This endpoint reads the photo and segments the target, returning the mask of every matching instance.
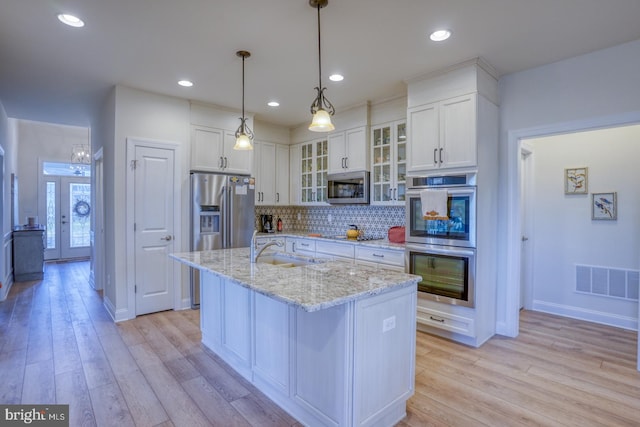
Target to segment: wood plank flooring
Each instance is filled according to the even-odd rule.
[[[45,280],[14,284],[8,299],[0,304],[0,403],[70,403],[70,426],[300,426],[296,421],[229,368],[223,361],[200,345],[199,310],[170,311],[143,316],[114,325],[103,307],[100,293],[92,290],[88,283],[89,263],[85,262],[46,264]],[[515,339],[496,336],[477,350],[423,333],[417,333],[416,394],[409,400],[407,417],[397,426],[640,426],[640,374],[636,370],[636,333],[595,324],[533,312],[522,312],[520,335]]]

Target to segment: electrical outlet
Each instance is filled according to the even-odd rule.
[[[384,333],[389,331],[395,328],[396,324],[396,317],[395,315],[390,317],[383,320],[382,332]]]

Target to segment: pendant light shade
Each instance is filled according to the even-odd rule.
[[[253,148],[252,141],[254,136],[253,133],[246,123],[244,103],[245,79],[244,66],[244,62],[247,57],[250,57],[250,52],[246,51],[239,51],[235,54],[242,58],[242,116],[240,119],[241,122],[239,128],[235,131],[236,142],[233,148],[235,150],[252,150]]]
[[[324,95],[325,88],[322,86],[321,57],[321,42],[320,19],[320,9],[328,5],[328,0],[309,0],[310,6],[317,9],[318,31],[318,54],[319,58],[318,62],[319,66],[319,83],[316,88],[317,94],[316,98],[313,102],[310,109],[313,116],[312,122],[309,127],[309,131],[320,132],[326,132],[334,130],[335,128],[331,121],[331,117],[335,112],[335,108]]]

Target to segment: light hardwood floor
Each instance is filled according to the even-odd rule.
[[[230,369],[218,357],[200,346],[199,311],[161,312],[114,325],[102,305],[102,298],[88,284],[88,262],[46,264],[45,280],[14,284],[7,301],[0,303],[0,403],[70,403],[71,426],[269,426],[299,426],[297,422]],[[417,333],[416,392],[408,403],[408,415],[398,426],[509,426],[532,425],[557,426],[640,426],[640,374],[635,370],[636,336],[634,332],[533,312],[522,312],[520,337],[513,339],[496,336],[478,350],[422,333]]]

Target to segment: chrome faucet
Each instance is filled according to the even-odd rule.
[[[251,241],[250,252],[250,257],[251,263],[256,263],[258,258],[267,247],[274,246],[283,247],[285,243],[281,240],[277,240],[271,241],[267,243],[261,248],[257,251],[256,240],[257,230],[254,230]]]

